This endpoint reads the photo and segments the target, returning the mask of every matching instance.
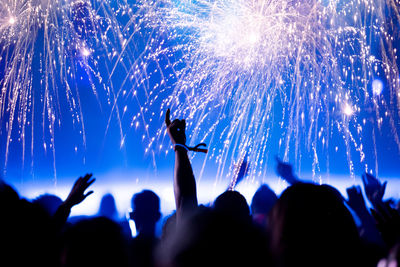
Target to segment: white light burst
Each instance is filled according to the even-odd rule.
[[[83,79],[88,80],[94,96],[98,98],[100,105],[104,102],[113,107],[113,112],[118,113],[116,98],[118,88],[114,88],[111,79],[118,66],[126,70],[125,64],[135,61],[131,47],[126,44],[126,37],[130,28],[121,23],[121,19],[129,20],[134,16],[125,1],[79,0],[1,0],[0,5],[0,110],[0,120],[2,124],[2,144],[5,144],[6,166],[11,142],[18,142],[22,144],[22,160],[24,160],[26,151],[33,153],[38,148],[36,138],[45,150],[50,150],[55,158],[55,128],[63,123],[61,114],[69,114],[70,120],[81,135],[81,146],[85,147],[85,126],[79,89],[78,81]],[[37,134],[37,127],[43,128],[42,135]],[[120,60],[124,53],[131,55],[124,60]],[[16,141],[12,136],[18,136]]]
[[[270,149],[279,143],[279,153],[286,159],[301,165],[301,155],[312,155],[313,160],[312,169],[315,180],[323,162],[325,170],[329,172],[329,157],[334,154],[332,141],[343,137],[350,173],[354,177],[353,155],[359,154],[358,161],[367,170],[372,169],[365,160],[363,144],[371,133],[362,129],[366,119],[375,127],[379,127],[383,120],[380,114],[384,112],[398,150],[400,150],[397,121],[400,110],[398,95],[399,89],[399,76],[395,43],[399,6],[398,1],[332,1],[230,0],[215,1],[209,0],[183,1],[164,1],[162,7],[154,14],[153,21],[166,35],[169,42],[175,45],[165,53],[178,58],[173,65],[177,79],[173,92],[163,103],[162,110],[171,107],[176,111],[175,116],[188,118],[192,140],[209,142],[212,148],[207,159],[214,159],[219,168],[218,173],[222,177],[230,163],[247,151],[251,157],[253,177],[265,175]],[[390,104],[383,99],[377,104],[371,84],[375,76],[384,76],[390,85]],[[159,131],[159,136],[163,136],[165,131]],[[360,109],[364,115],[359,117]]]
[[[151,124],[158,121],[158,109],[162,115],[167,107],[171,107],[174,116],[187,118],[191,142],[207,141],[211,149],[206,160],[213,160],[218,166],[218,178],[228,173],[227,167],[247,153],[251,168],[251,177],[264,176],[271,159],[270,149],[300,166],[303,155],[312,155],[312,169],[315,179],[320,171],[329,171],[329,158],[345,151],[350,172],[354,176],[354,160],[367,171],[371,171],[370,156],[364,153],[365,144],[374,144],[375,171],[378,171],[375,137],[382,127],[388,128],[395,143],[400,151],[398,124],[400,113],[400,99],[398,59],[400,0],[363,1],[327,0],[159,0],[155,1],[61,0],[2,0],[0,4],[0,70],[4,70],[0,84],[0,120],[6,125],[7,155],[12,133],[17,130],[25,154],[25,132],[32,131],[29,145],[33,148],[34,125],[41,125],[49,137],[43,137],[43,147],[50,147],[54,153],[54,126],[62,124],[60,99],[67,102],[73,122],[80,125],[83,143],[85,143],[85,131],[77,81],[81,78],[80,69],[88,76],[95,97],[110,106],[112,112],[120,125],[121,147],[125,144],[126,132],[123,125],[144,130],[143,140],[149,144],[145,150],[153,153],[167,149],[162,143],[166,132]],[[377,78],[385,83],[385,89],[375,86]],[[139,109],[128,107],[130,98]],[[32,62],[40,62],[38,69]],[[113,80],[117,72],[119,79]]]

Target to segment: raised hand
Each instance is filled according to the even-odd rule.
[[[384,195],[387,183],[385,180],[385,182],[381,184],[381,183],[377,178],[372,175],[368,173],[366,173],[362,175],[362,180],[364,187],[365,193],[367,197],[371,203],[374,207],[381,204],[382,203],[382,199]]]
[[[347,205],[348,204],[360,217],[360,213],[368,212],[367,208],[366,207],[364,198],[362,194],[361,187],[359,186],[353,186],[346,189],[348,197]]]
[[[186,143],[186,137],[185,133],[186,123],[184,119],[180,120],[176,118],[171,124],[170,115],[170,109],[167,109],[165,118],[165,122],[167,127],[167,131],[172,143],[175,144],[180,144],[185,145]]]
[[[64,203],[70,207],[72,207],[80,203],[93,193],[93,191],[89,191],[89,192],[85,194],[85,190],[95,181],[95,178],[92,178],[93,174],[87,174],[83,177],[79,177],[76,181],[69,194],[67,198],[64,202]]]
[[[391,207],[389,203],[382,202],[376,205],[375,209],[371,209],[371,212],[376,222],[376,224],[381,234],[384,241],[388,247],[391,247],[397,243],[400,238],[400,227],[399,229],[400,221],[400,216],[399,212]]]
[[[276,170],[277,174],[287,181],[288,183],[292,185],[300,181],[299,180],[294,174],[293,171],[291,164],[283,162],[277,157],[275,157],[275,158],[277,162]]]
[[[177,216],[177,221],[180,221],[182,217],[186,217],[188,214],[192,214],[193,210],[198,206],[197,198],[196,183],[191,164],[187,154],[187,152],[190,148],[186,146],[186,139],[185,130],[186,124],[184,119],[180,120],[176,119],[171,123],[170,116],[170,109],[166,110],[165,122],[167,127],[167,131],[172,143],[175,145],[175,157],[174,180],[174,191]]]
[[[350,207],[357,215],[361,221],[360,237],[366,241],[373,244],[384,245],[381,234],[379,232],[375,221],[371,214],[369,213],[367,208],[365,204],[365,201],[363,196],[361,187],[357,185],[358,186],[353,186],[346,189],[348,197],[347,203]]]

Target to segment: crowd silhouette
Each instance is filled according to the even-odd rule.
[[[71,208],[83,202],[93,191],[86,192],[95,181],[91,173],[77,179],[65,201],[54,195],[42,195],[31,201],[19,196],[18,192],[4,181],[0,182],[0,232],[2,247],[0,256],[1,266],[59,266],[63,267],[82,266],[147,266],[173,267],[200,266],[272,266],[276,267],[309,266],[398,266],[400,257],[400,213],[394,202],[383,200],[387,182],[382,183],[368,172],[362,175],[363,186],[353,186],[347,189],[347,198],[332,186],[315,184],[303,181],[295,175],[290,164],[276,158],[276,173],[290,185],[278,196],[265,183],[256,191],[249,206],[244,196],[235,190],[236,185],[245,176],[249,165],[244,158],[236,175],[226,191],[219,195],[211,205],[198,205],[196,182],[188,155],[189,151],[206,152],[203,148],[186,146],[186,120],[170,120],[170,110],[167,110],[165,120],[168,134],[174,147],[175,161],[173,182],[176,210],[164,220],[161,237],[156,235],[156,224],[161,218],[160,199],[154,192],[147,190],[134,194],[131,202],[132,210],[128,217],[135,223],[136,232],[134,237],[129,229],[127,218],[119,218],[114,198],[111,194],[104,195],[97,216],[85,216],[74,220],[70,218]],[[372,209],[368,209],[363,190]],[[355,224],[355,216],[361,223]]]

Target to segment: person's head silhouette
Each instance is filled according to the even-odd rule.
[[[214,209],[219,212],[245,220],[250,220],[250,212],[249,207],[245,198],[245,197],[236,191],[226,191],[218,196],[214,202]]]
[[[135,194],[132,198],[132,212],[130,213],[130,217],[135,223],[138,235],[146,235],[155,236],[155,226],[157,222],[161,217],[160,208],[160,199],[153,191],[147,190],[143,190],[142,192]]]
[[[103,196],[100,203],[99,214],[101,216],[103,216],[111,219],[115,219],[118,215],[118,213],[114,197],[113,196],[113,195],[108,193]]]
[[[41,206],[50,216],[53,216],[56,212],[59,207],[62,203],[63,202],[60,197],[50,194],[45,194],[41,195],[32,201],[32,202],[37,204]]]

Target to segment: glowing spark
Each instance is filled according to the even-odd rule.
[[[352,116],[354,114],[354,110],[353,109],[349,104],[345,104],[343,109],[343,113],[347,116]]]
[[[372,83],[372,90],[374,95],[380,95],[382,93],[384,86],[383,82],[381,80],[377,79],[375,79]]]
[[[10,17],[9,22],[9,24],[13,25],[14,23],[15,25],[16,19],[14,17]]]
[[[90,52],[87,48],[83,48],[82,50],[82,54],[85,58],[86,57],[90,56],[91,53]]]
[[[395,140],[399,140],[396,118],[390,114],[400,114],[400,96],[399,75],[396,49],[399,7],[398,0],[364,0],[301,1],[283,0],[158,0],[154,1],[98,0],[1,0],[0,5],[0,66],[6,66],[0,73],[4,73],[0,80],[0,121],[7,120],[7,129],[2,133],[6,140],[6,156],[13,136],[18,135],[25,149],[27,125],[39,125],[48,131],[50,137],[43,141],[54,152],[54,131],[60,116],[60,98],[65,97],[75,124],[81,124],[80,131],[84,144],[85,135],[82,111],[76,81],[86,76],[75,71],[84,69],[96,97],[106,95],[106,102],[117,115],[120,130],[121,138],[125,136],[120,117],[135,117],[127,122],[131,127],[143,129],[142,139],[150,141],[146,151],[156,151],[165,136],[163,130],[153,131],[151,122],[155,118],[154,111],[159,107],[163,113],[168,106],[176,111],[175,117],[187,118],[192,141],[210,141],[208,145],[225,144],[220,150],[209,154],[207,159],[218,163],[218,174],[221,178],[232,160],[249,150],[249,162],[253,162],[249,177],[264,171],[268,160],[268,149],[276,139],[273,134],[279,130],[279,152],[285,158],[301,159],[302,153],[313,154],[312,174],[318,172],[322,153],[329,153],[330,139],[335,139],[335,151],[348,154],[349,167],[354,165],[351,153],[363,159],[362,142],[376,143],[365,138],[357,130],[364,120],[353,114],[372,107],[379,120],[371,120],[374,124],[364,129],[379,128],[383,122],[380,114],[384,114]],[[373,82],[374,77],[384,77],[388,88],[379,100],[370,97],[371,87],[374,95],[382,94],[383,86]],[[33,88],[33,76],[42,77],[41,88]],[[115,87],[113,77],[116,73],[126,78]],[[336,147],[336,139],[347,136],[340,145]],[[129,105],[140,105],[139,113]],[[122,103],[131,97],[135,103]],[[149,131],[159,138],[155,142]],[[14,17],[14,21],[9,20],[11,10]],[[318,131],[322,125],[326,131]]]
[[[342,103],[362,103],[367,107],[379,108],[368,95],[369,87],[382,68],[388,80],[398,79],[399,75],[394,47],[396,42],[391,33],[398,32],[395,19],[400,10],[398,6],[390,1],[310,1],[230,0],[212,1],[204,0],[196,1],[182,0],[178,2],[166,0],[166,7],[154,11],[154,19],[148,19],[168,35],[169,43],[178,43],[175,47],[165,49],[164,55],[171,55],[170,60],[175,63],[176,81],[172,95],[164,101],[162,108],[173,107],[177,112],[176,116],[188,118],[191,123],[192,139],[203,140],[227,144],[222,150],[209,156],[219,167],[217,176],[222,177],[231,158],[237,158],[245,151],[250,151],[249,160],[259,163],[250,173],[254,175],[264,170],[268,148],[275,139],[269,137],[278,124],[284,133],[280,147],[284,157],[292,156],[299,161],[303,152],[314,154],[313,175],[318,172],[321,161],[319,153],[330,153],[327,149],[331,139],[343,138],[342,147],[338,151],[349,152],[348,163],[351,173],[354,163],[351,154],[359,156],[360,162],[364,160],[361,135],[357,130],[363,119],[353,116],[354,120],[347,119],[363,108]],[[377,19],[371,21],[358,19],[359,10],[367,10],[368,15]],[[316,128],[322,122],[326,122],[327,131],[315,136]],[[396,83],[392,83],[390,94],[397,94],[400,89]],[[393,122],[391,128],[398,141],[398,130]],[[323,140],[323,148],[317,147],[319,137]],[[375,53],[371,47],[378,47],[383,53]],[[173,61],[173,55],[184,55],[177,61]],[[275,115],[275,109],[282,109],[280,117]],[[390,10],[392,16],[387,16],[382,10]],[[346,116],[337,117],[337,110]],[[375,87],[374,94],[381,90]],[[163,140],[161,132],[158,139]],[[350,141],[344,136],[351,136]],[[400,111],[400,102],[397,106]]]
[[[54,159],[55,151],[55,130],[63,124],[60,114],[67,113],[72,116],[74,127],[79,133],[85,147],[84,115],[80,106],[82,102],[79,98],[77,80],[88,79],[95,96],[101,89],[105,92],[107,99],[106,104],[111,105],[116,102],[114,97],[118,95],[114,90],[120,90],[113,87],[113,74],[118,71],[120,75],[124,75],[124,70],[130,70],[125,65],[131,66],[136,59],[135,38],[130,44],[125,41],[132,33],[119,19],[117,14],[122,14],[129,19],[134,16],[125,0],[108,1],[100,0],[0,0],[0,7],[0,121],[7,123],[7,127],[0,135],[5,146],[5,167],[7,163],[10,145],[14,135],[22,147],[22,159],[29,150],[33,155],[36,139],[49,143],[45,148],[50,148]],[[37,127],[43,127],[43,136],[37,136],[38,131],[33,129]],[[115,103],[112,112],[119,112]],[[123,51],[126,58],[118,57]],[[33,81],[40,77],[40,84]],[[10,18],[10,10],[14,14]],[[127,83],[125,86],[134,87]],[[67,105],[60,105],[61,101]]]

